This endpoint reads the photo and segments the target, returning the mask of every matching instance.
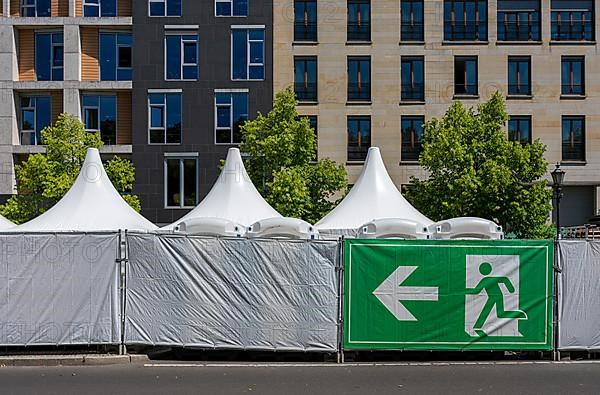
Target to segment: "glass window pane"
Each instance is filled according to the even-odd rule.
[[[166,201],[167,206],[172,207],[179,207],[181,202],[181,198],[180,194],[181,188],[181,183],[180,160],[178,159],[166,159],[167,164],[166,169],[167,173],[166,178]]]
[[[248,14],[248,0],[233,0],[233,15],[238,16],[247,16]]]
[[[36,75],[38,81],[47,81],[51,80],[51,55],[52,51],[51,44],[51,34],[45,33],[41,34],[39,32],[36,36],[36,50],[35,54],[36,64]]]
[[[180,16],[182,15],[181,8],[182,3],[181,0],[166,0],[167,2],[167,15],[170,16]]]
[[[153,129],[155,130],[150,130],[149,142],[152,144],[164,144],[165,142],[165,137],[164,130],[160,129],[160,130]]]
[[[248,61],[247,52],[247,30],[234,29],[232,32],[232,46],[233,44],[232,53],[232,75],[233,79],[247,79],[247,59]]]
[[[167,143],[173,144],[177,144],[181,142],[182,114],[181,94],[167,94],[166,103],[167,101]]]
[[[99,48],[100,78],[104,81],[112,81],[116,80],[116,66],[117,62],[116,55],[116,34],[112,33],[101,33],[99,39]]]
[[[128,46],[119,46],[118,49],[118,67],[123,68],[131,68],[132,66],[132,48]]]
[[[165,4],[161,2],[150,2],[150,15],[153,16],[164,16],[165,14]]]
[[[84,117],[85,129],[88,130],[99,130],[98,122],[98,118],[99,112],[97,108],[85,108],[84,111]]]
[[[163,94],[149,94],[149,103],[152,104],[164,104],[165,100],[165,95]]]
[[[231,107],[229,106],[218,106],[217,109],[217,127],[222,128],[229,128],[231,125],[230,119],[231,113]]]
[[[184,206],[191,207],[196,205],[197,176],[196,175],[196,159],[183,159],[184,183]]]
[[[177,35],[166,35],[166,64],[167,70],[166,74],[168,79],[181,79],[181,36]]]
[[[241,94],[233,94],[233,123],[234,121],[233,130],[233,143],[241,143],[241,130],[240,128],[245,122],[248,118],[248,94],[243,93]]]
[[[231,130],[229,129],[221,129],[216,131],[216,143],[221,144],[230,144],[231,142]]]
[[[227,2],[222,2],[218,1],[220,2],[216,2],[216,15],[219,16],[230,16],[231,14],[231,3]]]
[[[108,145],[112,145],[116,144],[116,122],[117,118],[116,109],[116,96],[100,96],[100,128],[102,141]]]
[[[26,131],[34,131],[35,129],[35,110],[33,109],[29,109],[27,110],[23,110],[22,113],[22,117],[21,130]]]
[[[183,44],[184,50],[184,63],[187,64],[196,64],[197,62],[197,47],[196,43],[190,42],[186,42]]]
[[[152,107],[151,108],[151,127],[154,128],[160,128],[164,127],[164,111],[163,107],[160,107],[154,106]]]
[[[263,43],[261,42],[251,42],[250,45],[250,63],[257,64],[262,64],[264,59],[263,50]]]
[[[116,4],[116,0],[101,0],[101,15],[104,17],[114,17],[117,15]]]

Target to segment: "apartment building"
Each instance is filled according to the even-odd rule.
[[[271,108],[273,95],[272,74],[272,20],[273,6],[271,1],[225,0],[140,0],[133,9],[133,40],[135,47],[133,54],[133,160],[136,167],[136,180],[134,192],[140,196],[142,203],[142,214],[155,223],[167,224],[177,220],[197,204],[209,191],[218,176],[220,161],[225,158],[227,150],[241,141],[239,125],[259,112],[266,112]]]
[[[583,224],[599,209],[600,161],[600,58],[598,43],[598,2],[591,0],[400,0],[392,1],[353,0],[284,0],[274,6],[274,92],[292,84],[300,101],[299,114],[309,116],[318,133],[318,154],[345,163],[352,182],[357,177],[369,146],[380,146],[387,167],[398,186],[408,183],[411,176],[426,177],[417,162],[421,147],[423,121],[443,115],[453,100],[462,100],[466,106],[475,106],[499,90],[505,96],[510,119],[506,125],[509,138],[526,144],[538,138],[548,147],[546,158],[552,165],[560,161],[567,173],[565,194],[561,207],[561,225]]]
[[[79,116],[88,131],[99,132],[104,143],[102,153],[130,156],[132,132],[132,61],[131,18],[132,0],[5,0],[1,3],[0,30],[0,86],[2,97],[0,105],[0,195],[7,196],[15,193],[14,165],[31,154],[45,151],[41,143],[41,130],[55,121],[60,113],[65,112]]]

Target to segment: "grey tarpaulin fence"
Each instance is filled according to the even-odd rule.
[[[600,350],[600,242],[583,240],[573,241],[561,240],[559,244],[559,266],[561,271],[558,276],[559,297],[558,304],[558,315],[559,327],[558,350]]]
[[[119,233],[85,233],[1,234],[0,240],[0,346],[120,344],[119,305],[119,275],[117,258]]]
[[[129,261],[127,266],[125,322],[125,344],[161,345],[262,350],[311,351],[338,351],[338,278],[336,270],[339,266],[339,242],[226,239],[169,235],[128,233],[127,238],[129,253]]]

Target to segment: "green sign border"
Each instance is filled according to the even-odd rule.
[[[344,324],[344,334],[343,339],[344,349],[355,349],[418,350],[441,350],[452,351],[471,350],[475,351],[490,350],[498,351],[503,350],[553,350],[553,304],[554,278],[553,274],[554,244],[552,240],[418,240],[362,239],[345,239],[344,244],[344,306],[343,310]],[[387,247],[415,247],[434,248],[438,247],[451,248],[469,248],[546,249],[546,305],[545,326],[546,330],[544,342],[488,342],[484,341],[470,342],[424,342],[351,340],[351,319],[350,308],[352,289],[349,284],[351,280],[351,252],[353,246],[366,246],[364,245]]]

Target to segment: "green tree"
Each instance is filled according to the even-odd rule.
[[[489,101],[481,104],[475,109],[467,109],[459,102],[454,102],[442,119],[432,119],[424,125],[423,150],[418,162],[430,174],[427,180],[411,178],[411,187],[407,189],[407,197],[416,207],[433,220],[464,216],[475,216],[490,219],[500,224],[520,238],[552,238],[552,228],[548,221],[551,208],[551,191],[543,178],[548,165],[543,155],[547,147],[539,141],[525,145],[508,140],[504,127],[508,118],[502,97],[497,91]]]
[[[4,205],[0,205],[0,213],[15,223],[21,223],[29,221],[52,207],[72,186],[81,168],[85,159],[87,148],[100,148],[103,144],[98,133],[85,132],[83,125],[76,117],[62,113],[54,126],[49,126],[42,131],[42,141],[46,149],[46,153],[30,155],[26,161],[15,166],[15,170],[17,182],[17,194],[10,197]],[[132,190],[135,173],[133,165],[130,161],[115,157],[105,163],[107,175],[126,201],[136,210],[140,211],[140,204],[138,196],[128,194]]]
[[[289,87],[276,94],[272,110],[266,115],[259,113],[255,120],[245,122],[242,126],[242,136],[241,151],[248,155],[245,165],[250,177],[266,200],[278,211],[285,216],[301,218],[314,224],[333,208],[339,202],[335,199],[345,192],[347,185],[345,168],[328,159],[322,159],[315,162],[316,150],[315,134],[306,117],[299,117],[296,110],[297,101],[293,90]]]

